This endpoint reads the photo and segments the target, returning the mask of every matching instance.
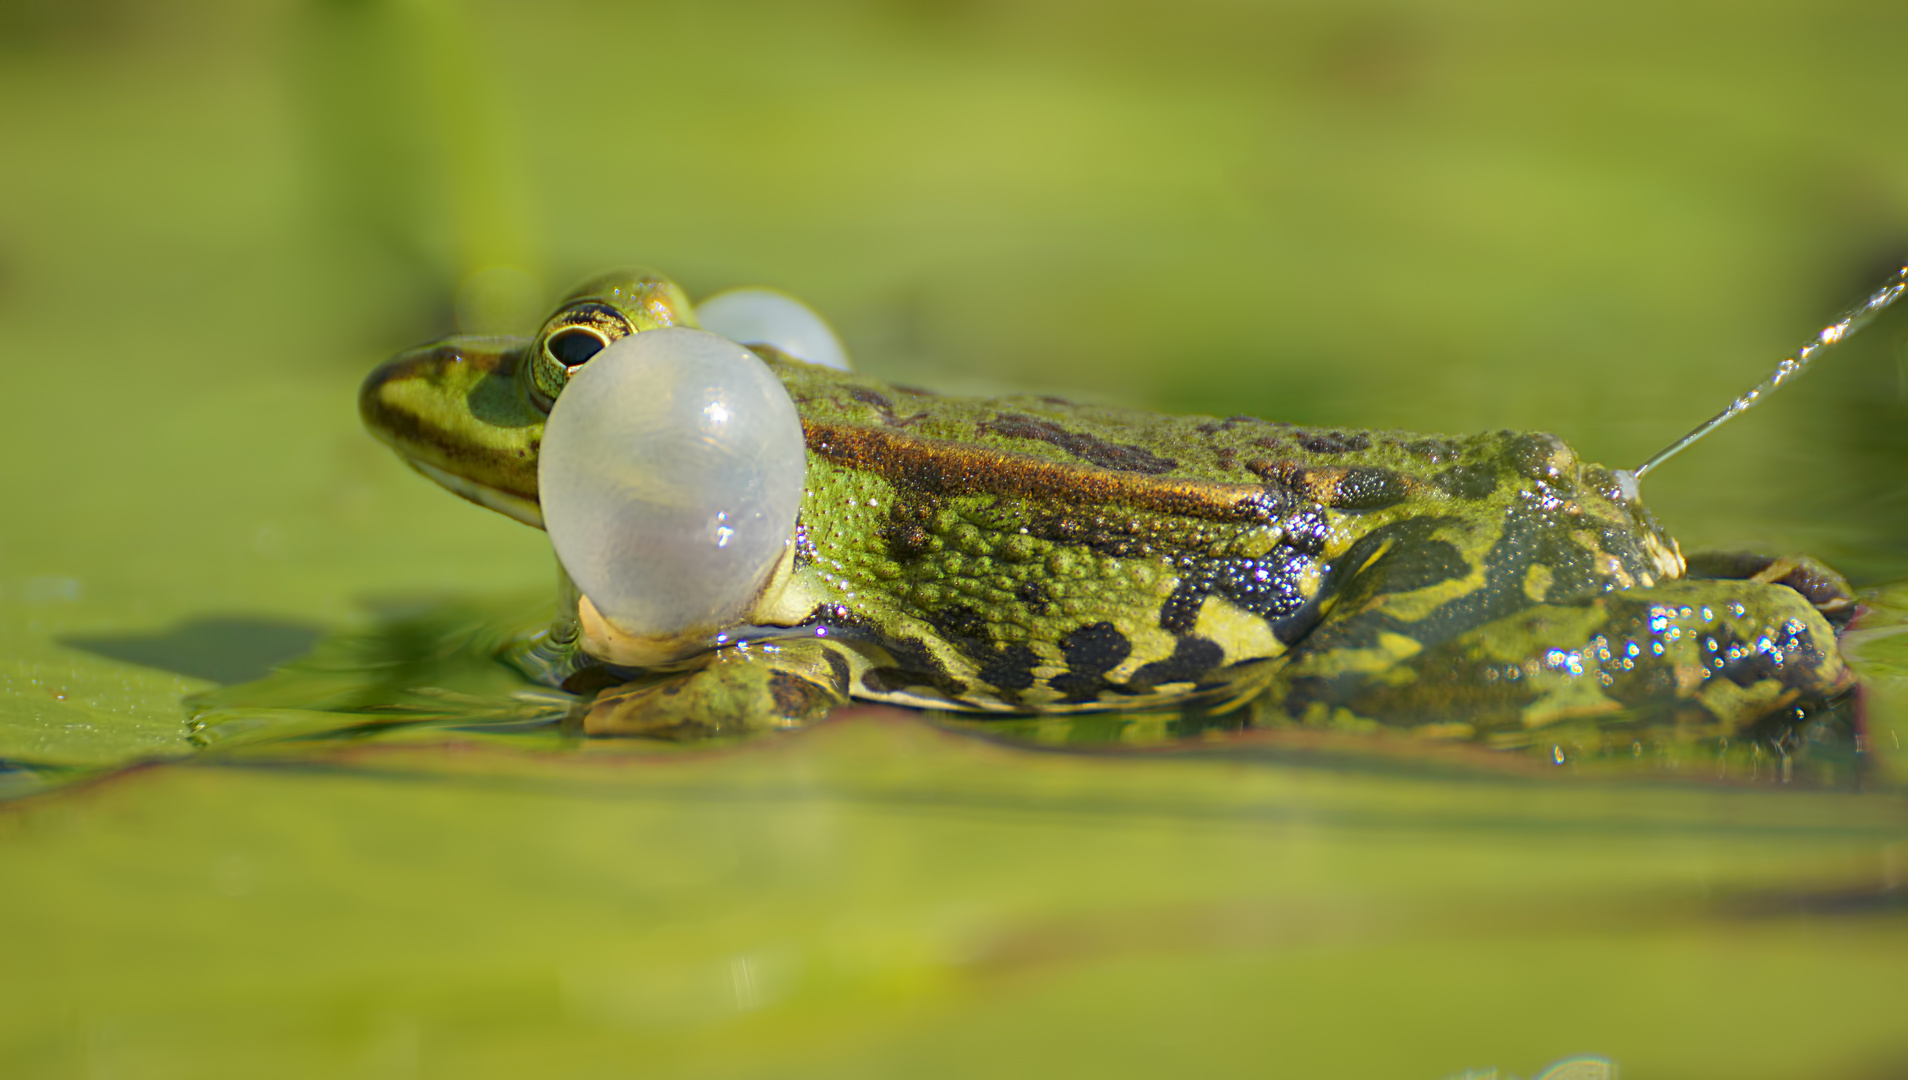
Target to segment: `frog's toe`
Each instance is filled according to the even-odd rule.
[[[1842,575],[1815,559],[1807,556],[1776,557],[1746,552],[1704,552],[1687,557],[1688,576],[1692,578],[1747,580],[1767,584],[1785,585],[1799,593],[1840,633],[1858,613],[1858,602],[1852,587]]]

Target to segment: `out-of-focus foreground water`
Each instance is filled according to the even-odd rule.
[[[1140,751],[1049,752],[865,710],[802,735],[713,751],[573,738],[535,722],[555,706],[467,661],[477,636],[536,617],[551,571],[543,535],[436,492],[358,429],[353,390],[376,360],[454,327],[520,333],[573,278],[633,261],[670,271],[695,295],[746,282],[784,287],[835,319],[863,371],[951,391],[1023,388],[1151,407],[1365,427],[1550,429],[1591,459],[1631,466],[1721,406],[1908,251],[1908,143],[1892,110],[1908,11],[1886,4],[1520,6],[921,0],[524,5],[418,0],[246,3],[0,2],[0,494],[0,824],[0,1072],[20,1076],[945,1075],[1528,1075],[1569,1054],[1605,1054],[1634,1076],[1888,1077],[1908,1069],[1899,1015],[1908,843],[1898,731],[1903,590],[1881,589],[1858,655],[1872,681],[1861,777],[1784,786],[1742,769],[1617,772],[1339,742],[1220,740]],[[1893,317],[1754,413],[1649,479],[1648,500],[1686,547],[1814,552],[1872,586],[1908,577],[1908,320]],[[226,748],[198,755],[186,716],[302,655],[297,693],[215,713]],[[304,742],[342,711],[391,725]]]

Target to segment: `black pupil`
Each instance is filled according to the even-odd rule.
[[[584,363],[605,347],[605,343],[594,334],[583,330],[571,329],[554,334],[549,340],[548,347],[550,354],[568,369]]]

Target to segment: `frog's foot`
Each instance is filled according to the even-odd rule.
[[[706,667],[688,672],[654,675],[601,691],[583,714],[583,730],[590,735],[634,735],[681,740],[739,736],[807,726],[847,700],[846,670],[828,652],[809,643],[797,642],[791,645],[757,645],[749,649],[735,648],[720,651]]]
[[[1858,613],[1858,603],[1852,588],[1843,576],[1815,559],[1805,556],[1776,557],[1744,552],[1703,552],[1687,557],[1688,576],[1692,578],[1742,580],[1787,586],[1804,596],[1839,634]]]

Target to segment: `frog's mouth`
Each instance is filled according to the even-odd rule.
[[[423,461],[407,456],[406,461],[417,471],[451,492],[473,503],[496,511],[523,523],[541,529],[544,525],[539,503],[535,499],[496,489],[456,475]]]
[[[516,377],[525,342],[516,338],[455,337],[401,354],[376,368],[364,381],[358,401],[366,429],[399,453],[409,465],[456,495],[534,527],[544,526],[538,498],[537,466],[545,416],[523,394]]]

